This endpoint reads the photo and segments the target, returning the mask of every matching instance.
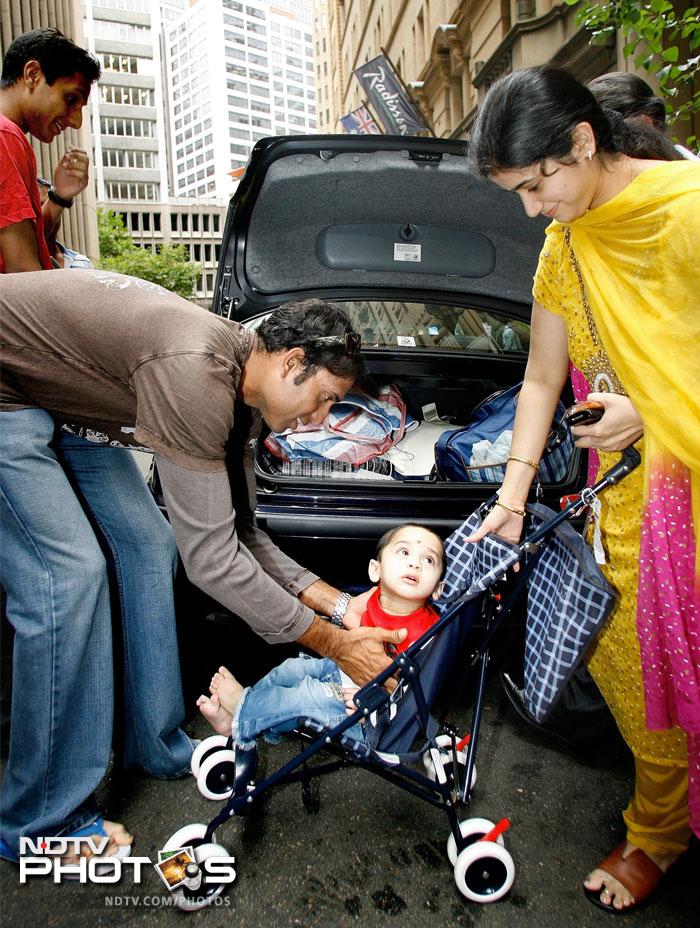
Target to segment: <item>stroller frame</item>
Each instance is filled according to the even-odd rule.
[[[443,735],[437,743],[438,724],[429,709],[416,660],[424,646],[455,620],[467,603],[484,593],[468,591],[456,599],[430,629],[397,656],[387,668],[354,695],[355,711],[330,730],[310,719],[299,720],[298,732],[301,742],[299,753],[266,778],[256,782],[257,749],[233,749],[232,739],[219,735],[200,744],[197,767],[209,760],[207,767],[219,784],[226,804],[208,825],[185,826],[167,842],[165,849],[191,844],[196,848],[198,860],[207,856],[209,848],[223,850],[213,839],[217,828],[233,816],[244,814],[272,788],[283,783],[301,782],[303,803],[310,812],[319,809],[311,788],[312,780],[351,765],[362,767],[445,812],[449,822],[448,855],[455,868],[455,879],[462,894],[473,901],[487,902],[502,898],[512,885],[514,873],[513,861],[503,846],[502,832],[510,825],[505,818],[496,825],[482,818],[460,822],[459,811],[469,808],[485,694],[490,643],[520,595],[542,552],[542,542],[563,522],[580,514],[598,493],[620,481],[640,463],[638,452],[631,446],[596,485],[579,493],[553,518],[538,528],[516,547],[513,561],[507,563],[487,590],[481,607],[486,626],[482,640],[470,656],[463,686],[476,666],[477,677],[466,760],[461,750],[466,738],[459,742],[453,727],[442,724]],[[420,727],[428,745],[419,751],[400,755],[384,753],[345,735],[350,727],[386,706],[391,696],[383,685],[394,675],[411,688],[415,699]],[[204,896],[185,887],[176,902],[185,910],[207,906],[224,886],[209,885]],[[514,564],[524,557],[525,561],[510,588],[503,593],[493,591]],[[323,750],[338,759],[309,767],[308,761]],[[426,774],[409,766],[423,755]],[[495,496],[480,506],[482,513],[494,504]],[[216,741],[216,746],[207,752],[207,741]]]

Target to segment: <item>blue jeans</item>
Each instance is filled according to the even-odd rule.
[[[15,852],[20,837],[52,834],[81,827],[95,811],[91,795],[103,777],[109,761],[112,729],[113,698],[109,596],[105,560],[91,527],[50,444],[56,430],[52,418],[42,410],[32,409],[0,413],[0,517],[1,521],[0,578],[7,595],[7,615],[14,628],[12,718],[9,756],[0,795],[2,837]]]
[[[251,748],[260,734],[272,743],[278,742],[282,734],[296,728],[299,718],[309,717],[329,728],[334,727],[348,718],[342,695],[340,673],[336,664],[328,658],[314,658],[301,654],[298,658],[287,660],[271,671],[252,687],[245,690],[233,719],[232,734],[234,741],[244,748]],[[344,733],[359,741],[364,741],[363,725],[356,723]]]
[[[77,487],[77,491],[108,547],[108,559],[114,568],[115,588],[121,620],[123,651],[124,741],[121,762],[126,768],[137,767],[156,777],[180,776],[189,771],[192,743],[180,726],[185,716],[177,641],[173,584],[177,563],[177,550],[172,529],[156,504],[131,451],[92,442],[62,431],[59,446],[59,456]]]
[[[8,618],[14,628],[12,718],[9,756],[0,796],[1,837],[16,851],[20,837],[69,833],[87,823],[96,812],[92,794],[106,772],[110,757],[113,711],[112,640],[106,562],[94,532],[54,449],[55,425],[49,414],[36,408],[0,413],[0,582],[6,590]],[[153,628],[134,615],[129,625],[130,661],[141,669],[133,676],[144,689],[131,695],[132,706],[144,707],[138,718],[152,719],[151,694],[162,692],[162,680],[148,677],[149,667],[157,674],[158,658],[142,656],[160,647],[175,634],[158,620]],[[191,746],[184,733],[177,732],[179,757],[170,759],[178,770],[184,766]],[[149,632],[133,643],[141,624]],[[162,737],[173,730],[170,721],[160,729]]]

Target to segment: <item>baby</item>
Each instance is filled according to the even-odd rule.
[[[297,727],[299,718],[311,718],[329,728],[336,726],[355,708],[351,700],[358,687],[332,660],[302,655],[284,662],[250,688],[244,688],[224,666],[212,678],[209,697],[202,695],[196,700],[200,711],[218,734],[232,735],[235,742],[244,748],[252,747],[257,737],[263,734],[268,741],[278,742],[281,734]],[[437,620],[438,614],[426,603],[429,598],[438,599],[442,592],[445,563],[443,542],[433,531],[416,524],[407,524],[386,532],[378,542],[375,558],[370,561],[368,573],[371,581],[379,585],[369,599],[360,624],[388,629],[407,629],[407,636],[395,647],[402,652]],[[362,725],[356,724],[346,734],[364,741]]]

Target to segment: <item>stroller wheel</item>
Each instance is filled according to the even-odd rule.
[[[224,800],[229,798],[233,793],[236,776],[236,753],[233,749],[217,750],[209,755],[201,764],[197,776],[197,785],[201,795],[210,800]]]
[[[204,760],[214,752],[227,747],[229,740],[225,735],[214,735],[202,740],[192,753],[190,766],[193,776],[197,777],[201,765]]]
[[[184,911],[195,911],[203,908],[211,904],[215,897],[221,894],[225,887],[226,883],[208,882],[206,878],[206,874],[203,869],[200,885],[191,888],[186,885],[181,885],[172,893],[174,905]],[[228,852],[224,846],[214,843],[205,843],[193,848],[196,863],[201,864],[209,857],[228,857]]]
[[[466,820],[460,823],[460,831],[463,838],[467,841],[469,846],[473,845],[477,841],[494,828],[494,823],[489,820],[484,818],[475,817]],[[458,856],[457,845],[453,834],[450,834],[447,843],[447,853],[451,864],[455,866]],[[496,840],[500,846],[504,846],[503,836],[499,834]]]
[[[461,851],[454,866],[454,877],[458,890],[470,901],[483,903],[494,902],[505,896],[514,883],[515,868],[511,855],[504,847],[493,841],[474,843]]]
[[[452,750],[451,752],[452,738],[448,735],[439,735],[436,740],[439,747],[449,749],[439,751],[439,761],[446,777],[446,781],[451,783],[453,781],[452,758]],[[435,764],[430,748],[423,753],[423,762],[426,773],[429,778],[434,781],[438,780]],[[457,754],[458,765],[462,768],[466,766],[467,758],[466,752],[459,750]],[[474,764],[472,771],[470,789],[473,789],[476,782],[476,767]]]
[[[207,830],[207,826],[200,823],[185,825],[174,833],[165,844],[162,850],[169,851],[193,845],[201,844]]]

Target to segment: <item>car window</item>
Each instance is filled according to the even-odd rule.
[[[436,303],[364,300],[360,301],[336,301],[347,313],[356,331],[361,334],[363,347],[393,348],[397,347],[429,349],[444,351],[467,351],[471,353],[527,353],[529,345],[530,325],[522,320],[491,311]]]

